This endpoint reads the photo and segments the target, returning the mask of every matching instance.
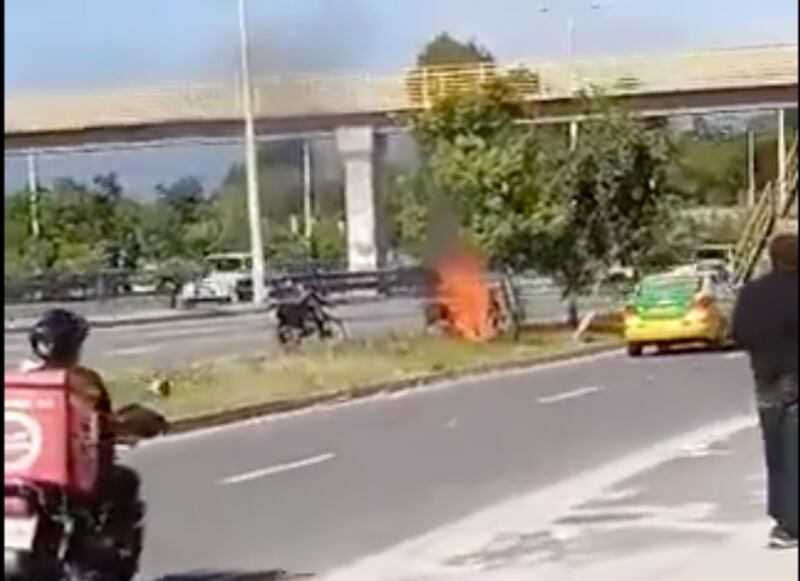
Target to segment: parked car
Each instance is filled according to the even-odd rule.
[[[207,267],[206,274],[201,278],[185,283],[181,288],[178,299],[180,306],[189,307],[201,302],[238,303],[243,299],[242,292],[242,284],[251,278],[251,258],[249,253],[238,253],[232,252],[209,255],[204,261]]]
[[[713,348],[721,347],[729,341],[732,312],[735,298],[734,293],[727,281],[711,273],[691,273],[679,271],[647,277],[641,281],[626,307],[624,318],[624,335],[628,353],[632,356],[640,356],[646,347],[654,346],[664,352],[674,345],[701,344]]]

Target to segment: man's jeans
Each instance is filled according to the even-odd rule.
[[[796,402],[794,405],[782,404],[763,405],[759,406],[760,423],[765,450],[767,473],[767,512],[785,531],[796,537],[798,526],[798,491],[797,487],[798,457],[798,411]]]

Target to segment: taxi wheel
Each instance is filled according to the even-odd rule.
[[[629,356],[634,357],[638,357],[642,355],[643,351],[643,345],[638,343],[628,343],[627,346],[627,352]]]

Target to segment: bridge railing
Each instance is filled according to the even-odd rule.
[[[438,96],[474,88],[494,77],[504,75],[517,82],[524,95],[531,100],[548,100],[568,98],[580,90],[598,87],[611,94],[650,93],[790,84],[797,84],[797,45],[778,45],[696,52],[677,55],[577,60],[571,63],[550,63],[524,62],[502,67],[484,63],[472,66],[420,68],[389,76],[357,75],[298,75],[255,79],[254,86],[256,115],[263,118],[402,111],[430,105]],[[173,84],[156,88],[111,89],[84,92],[66,91],[43,94],[7,94],[5,102],[5,134],[188,121],[241,119],[239,89],[231,84]]]

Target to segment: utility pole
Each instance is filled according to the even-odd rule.
[[[240,51],[241,49],[242,104],[244,119],[245,156],[247,199],[251,247],[253,291],[253,304],[262,306],[266,301],[264,251],[262,232],[262,224],[258,183],[257,150],[253,111],[253,96],[250,73],[249,48],[247,25],[246,0],[238,0]]]
[[[755,141],[753,129],[748,129],[747,134],[747,205],[750,207],[754,206],[756,202],[755,167]]]
[[[785,204],[787,196],[786,187],[786,156],[785,133],[785,110],[781,107],[778,111],[777,127],[778,135],[778,211],[782,210]]]
[[[311,143],[309,139],[303,140],[303,147],[302,151],[303,157],[303,201],[304,223],[304,235],[307,241],[310,241],[313,231],[313,204],[312,200],[313,190],[312,158],[311,147]]]
[[[574,120],[569,122],[569,150],[574,152],[577,147],[578,137],[578,120]]]
[[[40,204],[38,172],[35,152],[30,151],[27,156],[27,165],[30,218],[31,231],[34,239],[38,240],[41,236],[40,213]]]

